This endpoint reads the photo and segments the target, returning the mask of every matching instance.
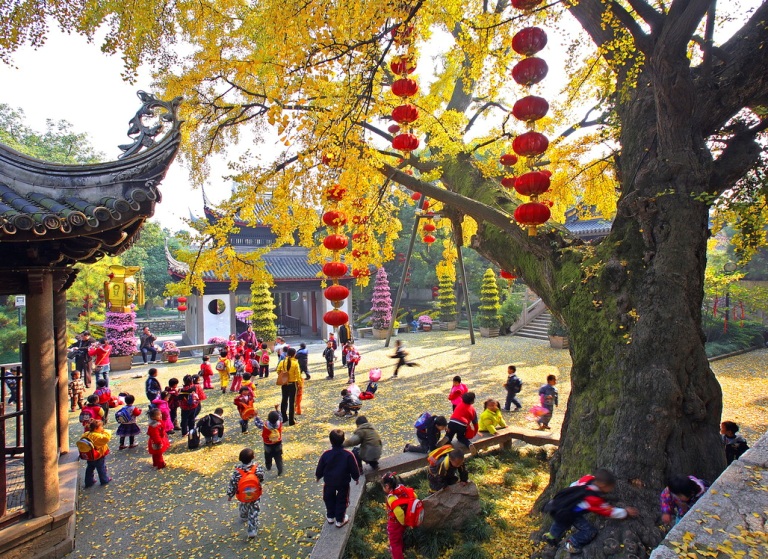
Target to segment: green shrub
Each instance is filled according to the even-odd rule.
[[[491,526],[485,519],[485,517],[476,517],[467,522],[462,531],[464,540],[472,542],[481,542],[490,540],[494,529]]]
[[[500,309],[499,292],[495,273],[490,268],[484,273],[481,289],[478,322],[481,327],[488,328],[496,328],[500,326],[500,318],[499,313]]]
[[[491,559],[491,555],[478,543],[471,541],[464,543],[457,548],[453,550],[450,556],[450,559]]]

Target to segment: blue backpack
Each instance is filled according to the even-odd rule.
[[[414,426],[417,430],[424,431],[426,430],[428,422],[432,417],[429,412],[423,412],[418,418],[414,424]]]

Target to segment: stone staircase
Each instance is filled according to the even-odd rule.
[[[548,329],[552,319],[550,312],[547,310],[538,316],[525,326],[516,332],[515,335],[521,337],[542,340],[548,340]]]

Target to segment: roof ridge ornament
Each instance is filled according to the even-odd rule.
[[[133,143],[118,146],[123,152],[117,159],[124,159],[137,154],[145,148],[150,149],[159,143],[154,139],[161,134],[165,136],[178,129],[181,123],[177,117],[177,110],[182,100],[181,96],[168,101],[162,101],[153,95],[142,90],[138,90],[137,95],[142,102],[142,106],[130,120],[127,135],[133,139]],[[160,109],[159,115],[156,110]]]

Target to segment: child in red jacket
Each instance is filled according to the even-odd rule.
[[[148,451],[152,458],[152,464],[154,468],[161,469],[167,467],[162,454],[168,449],[170,445],[162,419],[162,414],[159,409],[153,408],[149,413],[150,420],[148,424],[147,432],[148,438]]]
[[[381,484],[385,494],[385,499],[388,516],[387,523],[387,531],[392,559],[404,559],[405,512],[401,506],[393,506],[393,503],[400,498],[395,494],[395,490],[398,486],[397,479],[394,473],[387,473],[382,477]]]
[[[203,379],[203,388],[206,390],[213,389],[211,379],[213,375],[213,370],[209,362],[211,358],[207,355],[202,356],[202,363],[200,367],[200,374]]]
[[[266,470],[271,471],[273,459],[277,469],[277,476],[282,475],[283,471],[282,425],[281,417],[279,411],[273,410],[268,414],[266,423],[256,416],[254,422],[262,431],[262,438],[264,445],[264,455]]]
[[[476,452],[474,445],[472,445],[469,439],[477,433],[478,425],[478,420],[477,413],[473,405],[475,401],[475,394],[472,392],[466,392],[461,397],[461,402],[456,407],[449,420],[446,437],[449,444],[455,435],[457,440],[475,454]]]
[[[452,382],[452,386],[448,398],[452,405],[454,410],[456,409],[457,405],[461,403],[462,395],[468,392],[468,387],[462,383],[462,380],[460,376],[455,376]]]

